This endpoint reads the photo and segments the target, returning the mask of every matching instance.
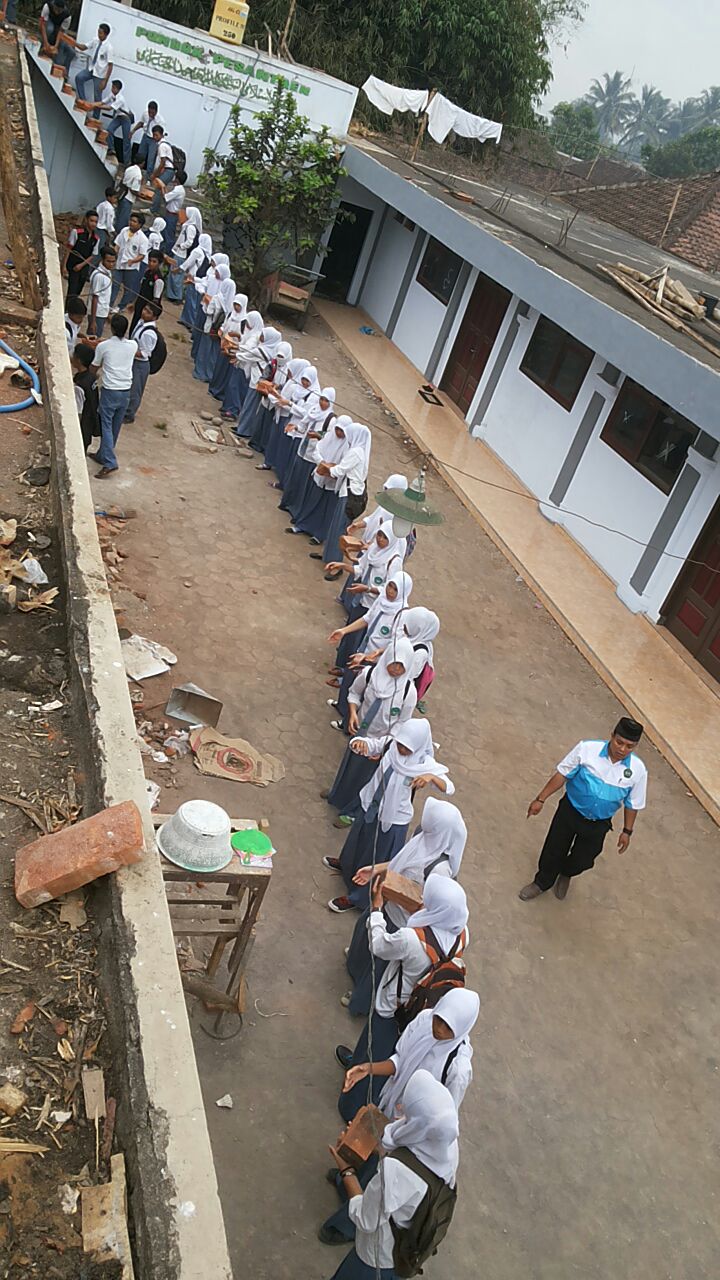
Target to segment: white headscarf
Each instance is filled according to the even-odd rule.
[[[353,420],[346,433],[351,450],[356,450],[362,460],[363,473],[361,479],[367,479],[370,458],[371,444],[371,433],[368,427]]]
[[[367,812],[380,788],[388,766],[393,767],[384,786],[384,793],[380,802],[379,817],[382,830],[386,833],[394,823],[401,823],[407,799],[407,781],[425,774],[444,778],[448,773],[447,767],[435,761],[430,725],[427,720],[411,719],[394,730],[389,747],[382,756],[370,780],[360,792],[361,805]],[[398,744],[410,749],[411,755],[403,756],[398,750]]]
[[[202,232],[203,227],[202,216],[200,209],[194,206],[190,206],[185,209],[186,217],[186,222],[191,224],[196,228],[198,235]]]
[[[274,359],[277,351],[282,340],[282,333],[275,328],[264,326],[261,333],[260,345],[261,349],[267,357],[268,361]]]
[[[296,357],[288,361],[288,378],[294,380],[299,380],[305,370],[311,367],[309,361],[304,358]]]
[[[387,1126],[382,1137],[383,1147],[391,1154],[394,1149],[407,1148],[449,1186],[454,1185],[459,1159],[458,1137],[459,1133],[459,1120],[456,1106],[448,1090],[426,1070],[419,1069],[407,1080],[403,1095],[403,1118]]]
[[[446,859],[435,870],[441,875],[446,867],[451,878],[456,879],[459,871],[467,839],[467,828],[460,810],[448,801],[430,796],[425,800],[419,830],[391,860],[390,865],[392,870],[420,884],[424,883],[427,872],[444,855]]]
[[[346,434],[339,438],[336,433],[337,428],[346,433],[349,421],[346,414],[335,419],[326,433],[316,444],[316,458],[318,463],[322,462],[330,466],[336,465],[345,455],[349,448]]]
[[[398,572],[402,567],[406,549],[406,539],[396,537],[389,522],[378,529],[372,542],[360,557],[355,568],[355,580],[365,582],[369,586],[382,586],[391,572]],[[389,540],[387,547],[380,547],[377,542],[377,534],[380,530]]]
[[[211,266],[216,267],[223,265],[229,266],[229,256],[222,252],[216,252],[211,255]]]
[[[367,543],[371,540],[380,525],[392,519],[392,514],[379,504],[366,520],[362,535],[363,541]],[[382,486],[385,491],[397,490],[405,491],[409,484],[406,476],[395,473],[388,477]]]
[[[277,369],[276,370],[276,383],[282,371],[284,375],[292,356],[292,345],[286,341],[282,341],[278,346],[276,354]]]
[[[240,293],[236,293],[233,300],[232,306],[221,327],[221,332],[226,335],[241,335],[247,312],[247,295]]]
[[[439,632],[440,628],[440,622],[438,616],[432,611],[422,607],[413,607],[404,613],[401,622],[407,635],[416,651],[417,657],[414,673],[414,677],[419,676],[427,662],[432,664],[434,651],[432,642]]]
[[[441,1081],[449,1055],[454,1054],[454,1062],[463,1054],[463,1092],[472,1080],[471,1060],[473,1051],[467,1039],[479,1016],[480,1000],[476,992],[457,987],[444,995],[433,1009],[424,1010],[410,1023],[399,1039],[393,1057],[396,1073],[389,1078],[380,1095],[379,1105],[387,1117],[394,1118],[398,1104],[402,1104],[407,1083],[417,1070],[426,1070],[437,1080]],[[433,1016],[441,1017],[454,1032],[452,1040],[437,1040],[433,1033]]]
[[[209,259],[212,255],[212,240],[209,234],[203,233],[199,236],[198,243],[198,248],[202,249],[205,254]]]
[[[227,272],[220,281],[220,286],[218,292],[219,303],[225,315],[227,315],[232,311],[234,300],[236,296],[236,288],[235,283],[230,277],[229,267],[222,267],[218,269]]]
[[[366,629],[358,652],[366,652],[372,649],[384,648],[388,643],[395,629],[395,621],[406,605],[412,591],[413,584],[411,576],[402,570],[390,576],[378,596],[374,600],[365,616]],[[387,594],[387,587],[394,583],[398,592],[396,600],[391,600]]]
[[[203,292],[211,299],[220,291],[221,284],[230,277],[230,269],[228,264],[222,262],[218,263],[215,256],[211,261],[211,267],[205,279]]]
[[[198,243],[191,251],[185,261],[183,269],[185,273],[193,278],[197,292],[204,291],[204,278],[198,281],[197,274],[198,270],[205,258],[209,259],[212,253],[212,241],[210,236],[206,234],[201,234],[198,239]]]
[[[408,918],[407,927],[413,929],[430,927],[444,953],[448,954],[459,935],[465,930],[468,920],[468,909],[465,891],[457,882],[447,877],[433,872],[425,880],[423,892],[423,906]]]
[[[166,220],[159,216],[154,219],[150,229],[150,234],[154,233],[161,234],[166,230]]]
[[[371,673],[367,683],[364,704],[377,698],[401,700],[405,686],[408,681],[414,655],[410,641],[399,639],[389,645],[381,656]],[[401,676],[394,676],[389,673],[388,668],[393,663],[402,663],[404,670]]]

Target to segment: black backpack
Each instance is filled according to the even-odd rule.
[[[165,364],[167,357],[167,347],[163,336],[158,330],[156,344],[149,358],[149,374],[152,375],[159,371]]]
[[[173,159],[173,167],[177,178],[179,179],[180,172],[185,173],[187,164],[186,154],[183,149],[171,144],[172,155]]]
[[[393,1258],[393,1272],[401,1280],[423,1274],[422,1265],[427,1259],[435,1255],[447,1232],[453,1217],[458,1193],[426,1166],[408,1149],[400,1148],[392,1152],[392,1159],[397,1160],[416,1174],[426,1183],[428,1190],[409,1223],[400,1227],[390,1217],[390,1224],[394,1239]]]

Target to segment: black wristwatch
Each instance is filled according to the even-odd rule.
[[[634,833],[632,828],[623,827],[623,834],[630,836]]]

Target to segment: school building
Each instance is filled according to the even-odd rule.
[[[467,430],[490,447],[540,501],[543,515],[563,525],[612,580],[627,607],[668,628],[707,671],[720,679],[720,334],[702,321],[703,337],[718,344],[718,357],[641,307],[598,270],[598,264],[623,262],[648,273],[670,263],[670,274],[696,294],[720,296],[720,279],[622,230],[575,211],[561,200],[489,179],[456,178],[426,164],[409,164],[374,142],[354,138],[346,150],[343,204],[354,216],[335,225],[324,269],[329,296],[360,306],[418,369],[418,391],[454,405]]]

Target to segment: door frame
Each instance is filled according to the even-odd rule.
[[[688,655],[701,666],[704,671],[708,671],[697,654],[688,648],[669,626],[670,616],[680,606],[681,600],[687,593],[690,576],[695,573],[698,565],[689,562],[700,558],[701,550],[710,530],[714,527],[720,525],[720,495],[715,501],[702,526],[684,563],[663,604],[659,617],[659,624],[665,627]]]
[[[466,422],[472,406],[491,360],[492,355],[510,311],[513,299],[513,292],[486,272],[478,270],[474,280],[466,282],[467,295],[466,302],[459,320],[448,335],[442,361],[439,360],[434,379],[437,385],[444,393]],[[495,291],[507,295],[507,301],[492,342],[489,347],[485,362],[466,410],[461,407],[452,397],[444,384],[448,376],[448,371],[456,347],[466,325],[470,323],[469,314],[474,299],[481,284],[488,285]]]

